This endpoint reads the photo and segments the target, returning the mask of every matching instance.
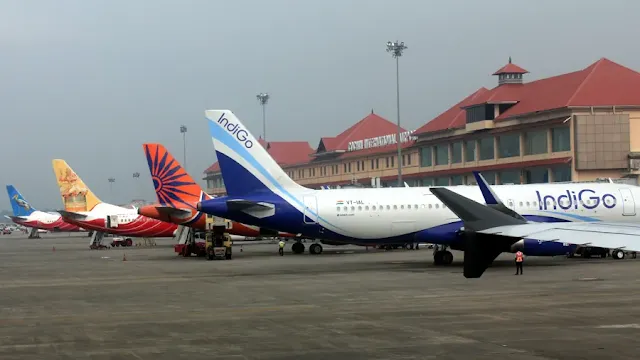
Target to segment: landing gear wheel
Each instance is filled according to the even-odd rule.
[[[215,255],[214,250],[212,247],[208,247],[206,251],[207,255],[207,259],[210,260],[214,260]]]
[[[314,243],[315,244],[311,244],[309,248],[309,253],[314,255],[318,255],[322,253],[323,249],[323,248],[320,244]]]
[[[614,250],[612,254],[612,257],[617,260],[621,260],[625,258],[625,253],[623,251],[619,250]]]
[[[438,251],[434,253],[434,264],[437,265],[448,265],[452,264],[453,260],[453,255],[451,252],[444,250],[446,251]]]
[[[126,246],[129,247],[133,245],[133,242],[131,238],[127,238],[125,242]]]
[[[292,245],[291,249],[294,254],[300,254],[304,253],[305,247],[301,242],[296,242]]]
[[[442,257],[444,265],[451,265],[453,261],[453,255],[452,253],[448,251],[444,251]]]

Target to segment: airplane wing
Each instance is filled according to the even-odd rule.
[[[86,220],[87,216],[83,214],[78,213],[64,210],[58,210],[57,212],[64,218],[66,218],[77,221],[82,221]]]
[[[541,223],[528,222],[519,214],[510,214],[488,205],[484,205],[444,188],[430,188],[431,192],[464,222],[465,253],[464,276],[468,278],[478,278],[501,252],[510,245],[523,238],[541,241],[551,241],[578,245],[630,251],[640,251],[640,225],[607,222]],[[501,204],[499,200],[482,177],[476,176],[487,204]]]
[[[628,226],[620,224],[607,223],[603,222],[587,222],[583,223],[532,223],[520,225],[502,226],[495,227],[479,231],[479,233],[497,235],[515,238],[523,238],[541,241],[542,242],[553,241],[577,245],[640,252],[640,226]]]

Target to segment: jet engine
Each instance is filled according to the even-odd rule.
[[[544,242],[536,240],[526,239],[522,239],[512,244],[510,250],[513,252],[522,251],[525,255],[534,256],[550,256],[565,255],[569,253],[573,254],[578,246],[554,241],[548,241]]]

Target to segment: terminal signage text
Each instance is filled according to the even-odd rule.
[[[347,151],[354,151],[366,149],[371,148],[381,147],[394,144],[397,144],[397,134],[387,134],[389,135],[384,135],[365,139],[352,141],[348,143],[348,147]],[[415,131],[405,131],[400,134],[401,143],[405,143],[412,140],[416,140],[411,134]]]

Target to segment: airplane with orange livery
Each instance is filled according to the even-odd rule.
[[[197,203],[212,198],[194,180],[162,144],[145,143],[143,147],[155,189],[158,203],[138,208],[138,214],[148,217],[200,230],[205,230],[206,224],[206,215],[196,209]],[[269,230],[255,226],[251,226],[236,222],[231,222],[231,228],[226,230],[229,234],[250,237],[296,237],[292,234]]]
[[[52,162],[54,171],[64,205],[64,210],[58,211],[66,222],[97,232],[118,235],[125,237],[125,245],[132,246],[132,241],[130,237],[141,237],[145,238],[156,237],[173,237],[177,229],[176,224],[140,215],[135,207],[129,208],[103,202],[88,188],[82,180],[64,160],[55,158]]]

